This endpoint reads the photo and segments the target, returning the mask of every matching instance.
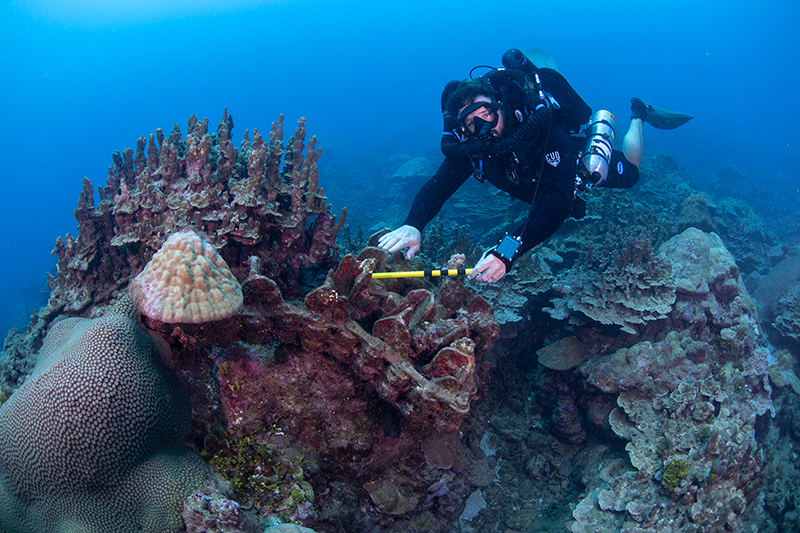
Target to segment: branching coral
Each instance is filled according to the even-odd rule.
[[[58,277],[49,279],[51,298],[45,319],[61,312],[73,314],[86,313],[94,306],[106,303],[113,292],[123,287],[139,272],[168,236],[190,224],[207,235],[230,265],[245,264],[250,256],[258,256],[269,269],[272,277],[288,295],[296,293],[301,270],[309,268],[327,269],[335,263],[335,237],[344,220],[344,210],[338,223],[330,213],[323,190],[318,183],[317,161],[320,155],[314,136],[305,144],[305,119],[300,119],[293,136],[283,145],[283,116],[273,123],[267,140],[256,130],[252,141],[247,131],[238,150],[230,141],[233,119],[225,112],[215,134],[207,134],[208,120],[199,121],[195,115],[190,118],[185,140],[176,124],[167,137],[160,129],[146,141],[143,136],[138,140],[135,154],[130,148],[115,154],[105,187],[98,187],[99,204],[95,207],[91,182],[85,179],[75,215],[79,223],[78,239],[68,235],[57,240],[54,253],[58,256]]]

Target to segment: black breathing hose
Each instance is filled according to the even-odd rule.
[[[504,153],[514,149],[521,150],[533,142],[540,133],[548,129],[553,117],[553,113],[551,109],[547,107],[541,107],[539,110],[532,114],[528,119],[517,131],[514,135],[508,138],[493,138],[490,142],[490,146],[496,153]]]

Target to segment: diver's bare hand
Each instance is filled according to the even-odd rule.
[[[405,225],[397,229],[380,237],[378,244],[379,247],[384,249],[391,253],[407,248],[405,255],[408,260],[419,250],[421,239],[421,232],[413,226]]]
[[[506,266],[497,256],[487,253],[481,259],[468,276],[468,279],[477,279],[489,283],[493,283],[499,281],[506,273]]]

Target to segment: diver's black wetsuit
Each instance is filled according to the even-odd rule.
[[[517,158],[522,162],[517,162],[511,153],[500,154],[487,150],[482,156],[485,178],[496,187],[527,203],[531,203],[536,189],[536,178],[541,168],[542,176],[534,204],[531,208],[526,222],[508,233],[522,238],[522,244],[515,255],[517,257],[551,236],[562,224],[571,213],[575,194],[575,180],[577,169],[577,156],[580,148],[577,141],[567,133],[557,121],[553,121],[548,132],[542,132],[524,151],[524,157]],[[421,232],[436,215],[443,205],[475,171],[469,157],[447,156],[435,174],[421,189],[415,198],[404,224],[415,227]],[[605,187],[626,188],[632,187],[639,179],[638,168],[626,160],[622,153],[614,150],[607,179],[600,185]],[[505,123],[509,124],[509,119],[504,113]]]

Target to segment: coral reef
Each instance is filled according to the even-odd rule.
[[[728,198],[724,198],[714,201],[705,194],[694,193],[681,203],[679,227],[681,231],[691,227],[719,234],[734,257],[739,268],[748,273],[758,272],[766,275],[776,263],[785,257],[786,251],[779,243],[771,228],[755,214],[751,205],[744,200]]]
[[[537,351],[538,361],[543,366],[552,370],[568,370],[576,367],[585,360],[585,347],[577,338],[569,336],[564,338]]]
[[[397,282],[377,283],[371,280],[372,270],[387,265],[388,253],[376,248],[365,248],[358,257],[346,256],[335,271],[330,272],[323,285],[307,294],[302,307],[284,301],[276,283],[257,270],[253,270],[243,284],[245,295],[245,310],[237,328],[240,339],[252,344],[274,341],[300,346],[305,352],[327,354],[347,365],[360,377],[373,385],[382,398],[394,405],[408,422],[416,426],[429,426],[441,432],[454,432],[468,411],[470,400],[476,395],[475,366],[477,357],[492,345],[497,336],[496,325],[490,314],[490,307],[484,300],[469,293],[457,279],[446,280],[442,285],[439,297],[426,289],[406,286]],[[253,363],[241,361],[229,364],[223,377],[225,381],[239,379],[239,366],[244,364],[243,373],[252,377],[258,373]],[[243,425],[247,419],[234,415]],[[362,325],[371,325],[371,335]],[[234,389],[245,386],[241,381]]]
[[[407,267],[404,261],[397,266],[384,250],[367,247],[357,257],[346,255],[336,270],[330,271],[323,284],[306,295],[303,302],[285,302],[278,287],[254,261],[243,285],[245,299],[242,313],[227,320],[226,331],[235,332],[235,339],[227,349],[212,351],[219,395],[216,405],[224,412],[226,436],[213,439],[223,443],[213,445],[211,464],[233,482],[237,497],[253,502],[262,516],[271,513],[292,521],[341,527],[342,509],[329,485],[343,478],[357,480],[364,493],[348,495],[373,510],[358,523],[381,522],[384,516],[404,515],[408,520],[443,520],[427,516],[433,501],[421,506],[441,471],[453,471],[452,478],[463,477],[465,454],[457,433],[479,391],[479,359],[495,342],[499,334],[488,303],[466,290],[459,279],[448,279],[433,287],[418,280],[371,281],[371,273],[376,269]],[[187,337],[209,334],[183,325],[180,336],[168,329],[182,357],[198,356]],[[470,485],[461,480],[446,493],[453,502],[460,502]],[[228,345],[216,332],[216,345]],[[459,460],[447,460],[448,453],[463,457]]]
[[[464,436],[469,443],[497,442],[491,447],[481,447],[489,459],[500,459],[494,483],[480,490],[493,512],[477,510],[466,520],[450,522],[454,530],[487,531],[503,526],[523,530],[557,530],[568,518],[576,529],[594,520],[595,528],[645,530],[645,524],[670,530],[669,522],[692,531],[690,515],[701,522],[711,520],[698,510],[728,498],[730,528],[745,527],[747,512],[759,513],[759,493],[766,462],[754,428],[771,415],[770,384],[791,392],[796,369],[787,351],[773,352],[765,345],[755,308],[741,280],[747,274],[752,287],[788,250],[778,245],[765,223],[742,200],[707,198],[673,158],[660,154],[646,157],[640,185],[630,191],[593,191],[588,199],[590,215],[579,221],[570,221],[543,247],[520,259],[501,287],[466,286],[494,304],[502,341],[484,360],[493,365],[488,402],[479,406],[480,418]],[[637,418],[645,429],[647,419],[669,416],[661,435],[685,432],[685,437],[655,439],[650,448],[642,444],[638,452],[618,454],[620,421],[631,423],[623,405],[616,403],[622,392],[608,392],[568,371],[574,364],[627,353],[636,347],[656,359],[633,368],[620,382],[638,388],[641,376],[656,367],[673,381],[685,371],[688,383],[667,392],[668,405],[662,406],[646,381],[640,385],[657,408]],[[656,307],[658,320],[626,323],[625,316],[640,320],[638,310],[607,311],[605,295],[620,293],[635,301],[653,290],[644,271],[652,257],[659,262],[657,284],[669,298]],[[642,477],[641,499],[618,495],[608,487],[637,487],[622,478],[632,462],[653,455],[651,474]],[[478,199],[488,205],[472,205],[473,213],[486,214],[486,222],[470,220],[470,233],[485,235],[493,230],[490,202],[483,191],[455,199],[466,205]],[[438,242],[424,253],[435,258],[454,241],[438,220],[425,236]],[[558,299],[577,302],[599,317],[613,316],[607,323],[563,305],[561,315],[540,312]],[[567,445],[561,460],[532,445],[544,433]],[[614,252],[644,259],[629,272],[611,269]],[[685,478],[675,486],[675,501],[668,499],[663,472],[673,464],[666,481],[678,482],[682,460],[690,463]],[[553,476],[554,464],[572,463],[575,471]],[[525,471],[540,483],[535,488],[520,480],[518,472]],[[530,366],[536,350],[551,369]],[[787,305],[784,337],[796,321]],[[713,472],[704,478],[709,462],[701,457],[710,446]],[[520,377],[528,374],[531,396],[526,399]],[[457,208],[442,218],[461,221]],[[700,498],[692,513],[686,507],[691,497]],[[644,494],[650,494],[659,503],[651,509]],[[787,293],[788,284],[778,291],[775,304]],[[699,227],[717,232],[718,236],[691,229]],[[581,502],[572,510],[563,500]],[[704,386],[692,396],[692,384]],[[563,492],[551,493],[558,482]],[[621,511],[613,510],[628,498]],[[673,237],[668,248],[658,248]],[[635,404],[623,403],[635,412]]]
[[[800,255],[795,255],[780,262],[774,269],[761,279],[755,292],[754,296],[758,303],[760,317],[764,325],[770,330],[775,343],[790,346],[796,350],[800,347]]]
[[[230,485],[223,482],[213,474],[206,479],[203,486],[190,495],[184,502],[182,516],[185,527],[187,533],[262,533],[262,528],[255,514],[246,510],[235,500]]]
[[[338,260],[334,241],[340,225],[334,225],[317,182],[314,140],[303,158],[303,121],[285,151],[280,144],[281,122],[273,128],[270,143],[246,138],[240,154],[228,142],[232,121],[226,114],[214,137],[205,134],[205,125],[192,118],[185,143],[175,128],[168,139],[157,134],[158,144],[139,142],[137,158],[129,150],[116,159],[96,210],[87,180],[76,213],[80,225],[78,237],[58,240],[59,269],[48,308],[38,313],[35,325],[50,323],[57,314],[92,315],[127,284],[147,315],[144,322],[172,346],[163,361],[186,381],[193,404],[191,442],[199,446],[213,467],[232,483],[232,494],[197,491],[185,504],[186,527],[224,529],[243,518],[237,505],[247,501],[260,517],[340,527],[353,520],[337,499],[343,494],[370,511],[359,523],[382,523],[402,509],[407,520],[440,523],[486,478],[478,471],[434,460],[425,468],[426,455],[448,443],[446,449],[479,465],[481,460],[463,449],[458,431],[480,394],[479,361],[499,337],[491,306],[465,288],[461,279],[371,281],[374,269],[430,268],[430,264],[409,263],[372,246]],[[230,316],[238,301],[223,313],[174,314],[154,310],[147,302],[159,291],[159,280],[183,281],[179,299],[209,271],[186,277],[177,273],[190,255],[193,270],[206,263],[210,270],[230,270],[227,286],[242,288],[242,310]],[[166,241],[170,254],[177,239],[181,253],[166,261],[157,249]],[[342,477],[348,480],[343,492],[330,491]],[[200,231],[208,235],[217,252],[196,234]],[[464,256],[452,258],[451,267],[461,266]],[[434,514],[440,500],[449,502]],[[442,488],[428,492],[439,481]]]
[[[453,225],[448,236],[442,216],[439,216],[428,229],[420,247],[420,255],[439,265],[443,265],[453,254],[460,253],[469,258],[469,263],[474,265],[483,253],[483,248],[479,246],[471,247],[470,242],[470,230],[468,226]]]
[[[11,532],[34,532],[79,529],[87,531],[176,531],[181,527],[180,512],[183,501],[202,482],[209,469],[195,454],[180,451],[189,426],[189,404],[183,384],[164,368],[161,360],[169,349],[162,340],[144,330],[136,319],[138,313],[127,296],[101,318],[92,320],[76,318],[63,320],[51,327],[32,375],[0,408],[0,530]]]
[[[768,533],[775,533],[785,531],[796,531],[800,518],[800,455],[798,451],[800,441],[800,396],[784,388],[774,399],[778,415],[765,431],[763,441],[765,450],[769,458],[764,489],[765,511],[770,520],[764,522],[759,530]]]
[[[281,117],[265,138],[247,133],[238,149],[231,144],[232,118],[225,112],[215,134],[193,116],[184,138],[176,126],[167,137],[160,130],[115,157],[95,207],[93,186],[85,179],[76,214],[80,233],[57,241],[58,277],[50,279],[51,302],[33,317],[28,333],[8,336],[0,378],[2,413],[20,400],[46,328],[58,331],[57,317],[94,317],[121,294],[170,236],[185,229],[206,234],[242,291],[240,311],[209,322],[148,312],[142,321],[170,345],[162,361],[186,383],[193,407],[187,440],[224,480],[210,476],[182,502],[186,531],[310,531],[299,524],[324,532],[558,531],[699,531],[742,530],[760,520],[765,532],[790,528],[796,499],[786,495],[798,481],[796,460],[783,451],[797,441],[796,305],[790,283],[771,291],[770,333],[781,331],[781,351],[766,344],[742,278],[754,285],[787,254],[748,206],[736,200],[707,197],[673,158],[660,154],[646,156],[640,184],[630,191],[593,190],[587,197],[589,215],[567,222],[554,237],[519,260],[501,284],[489,286],[457,278],[371,280],[372,271],[470,266],[506,228],[526,215],[528,207],[471,179],[427,230],[420,255],[412,260],[374,248],[377,236],[347,228],[331,216],[316,173],[320,153],[312,136],[306,150],[304,119],[284,147]],[[378,157],[364,153],[365,162],[335,161],[328,165],[331,189],[363,213],[369,233],[401,222],[414,191],[441,155]],[[384,211],[374,209],[376,195],[392,197]],[[133,282],[134,295],[153,284]]]
[[[562,297],[553,300],[554,307],[547,310],[554,318],[567,319],[574,325],[583,325],[588,318],[605,325],[617,325],[622,331],[632,334],[638,333],[638,326],[667,317],[675,300],[675,291],[671,275],[672,265],[653,250],[648,235],[642,229],[625,239],[620,232],[615,237],[607,236],[605,247],[602,251],[589,257],[553,286]],[[624,243],[621,249],[617,248],[620,242]]]
[[[608,417],[613,432],[629,442],[626,447],[635,471],[601,476],[592,483],[588,495],[576,509],[572,532],[590,531],[614,518],[602,513],[626,512],[623,528],[644,530],[657,524],[672,523],[670,531],[713,531],[742,530],[752,509],[758,507],[757,491],[763,481],[764,456],[755,434],[756,418],[774,410],[768,376],[768,351],[756,343],[758,332],[754,305],[747,293],[735,264],[717,236],[692,228],[662,245],[661,250],[675,266],[678,299],[670,316],[676,325],[686,320],[686,329],[669,332],[661,342],[643,342],[590,361],[580,367],[588,382],[603,392],[617,395],[617,406]],[[668,503],[660,497],[661,490],[671,497]]]
[[[795,394],[800,395],[800,378],[795,371],[797,364],[797,358],[793,356],[789,350],[782,349],[774,352],[769,361],[769,375],[771,383],[778,388],[782,388],[788,385]]]
[[[204,444],[204,456],[211,456],[210,463],[214,470],[220,474],[223,480],[228,481],[235,496],[241,500],[250,502],[254,510],[266,516],[272,514],[280,515],[285,520],[298,519],[298,510],[310,508],[314,500],[314,490],[305,477],[314,465],[309,465],[300,452],[292,449],[276,450],[274,446],[257,443],[251,436],[238,437],[223,431],[218,438],[211,434],[207,435]]]
[[[95,208],[91,182],[85,179],[75,215],[79,223],[77,239],[69,235],[57,241],[54,253],[58,256],[58,276],[49,280],[51,299],[42,319],[46,320],[60,313],[87,315],[93,307],[107,303],[114,292],[123,288],[137,274],[170,235],[190,225],[208,235],[228,265],[246,265],[249,257],[256,256],[266,263],[271,275],[285,293],[295,295],[305,269],[327,269],[335,264],[335,237],[344,220],[344,210],[338,224],[330,213],[318,181],[317,160],[320,155],[313,135],[305,147],[305,119],[300,119],[293,136],[283,145],[283,117],[273,124],[266,140],[256,129],[252,141],[247,131],[238,150],[231,142],[232,118],[226,111],[214,135],[208,133],[208,120],[199,121],[195,115],[190,118],[185,140],[176,124],[167,136],[159,129],[147,139],[139,137],[135,154],[130,148],[115,154],[105,187],[98,187],[99,203]]]
[[[800,281],[789,286],[785,293],[780,299],[775,309],[775,316],[772,324],[778,336],[791,343],[795,347],[800,347]]]
[[[20,397],[7,403],[8,411],[25,398],[13,392],[25,382],[36,362],[35,352],[48,326],[62,313],[68,316],[95,316],[120,292],[170,235],[188,226],[209,234],[214,246],[202,242],[203,255],[216,263],[232,265],[233,274],[244,280],[254,263],[269,270],[277,285],[284,287],[284,294],[296,296],[308,291],[309,279],[337,264],[335,239],[344,217],[335,224],[318,184],[316,162],[320,153],[312,136],[305,154],[305,119],[301,119],[286,148],[282,144],[283,116],[272,126],[269,141],[265,141],[256,130],[253,142],[247,133],[239,151],[230,144],[232,118],[225,113],[216,135],[206,134],[207,122],[189,118],[189,134],[183,141],[177,125],[166,139],[159,129],[147,144],[142,137],[137,144],[137,155],[126,149],[122,156],[115,154],[106,187],[98,188],[100,202],[96,209],[91,184],[85,179],[75,214],[80,226],[78,236],[57,240],[58,277],[48,279],[52,294],[48,306],[35,314],[25,336],[13,330],[6,342],[3,364],[2,396]],[[148,324],[162,329],[177,351],[162,354],[165,362],[189,384],[193,403],[193,436],[211,422],[224,423],[224,418],[207,409],[216,408],[208,361],[200,355],[218,340],[224,346],[233,332],[224,330],[227,323],[165,325],[164,321],[170,318],[154,312]],[[183,424],[175,424],[160,439],[182,431]],[[151,290],[154,284],[143,281],[134,293]],[[178,416],[186,411],[167,409],[166,414]],[[166,504],[156,492],[149,495]],[[188,317],[178,317],[185,322],[197,321]],[[224,258],[216,257],[215,246]],[[131,377],[131,388],[138,383]]]
[[[414,186],[418,186],[422,182],[427,181],[436,170],[436,167],[424,157],[416,157],[405,162],[392,174],[391,179],[403,181],[403,188],[408,189],[409,185]]]

